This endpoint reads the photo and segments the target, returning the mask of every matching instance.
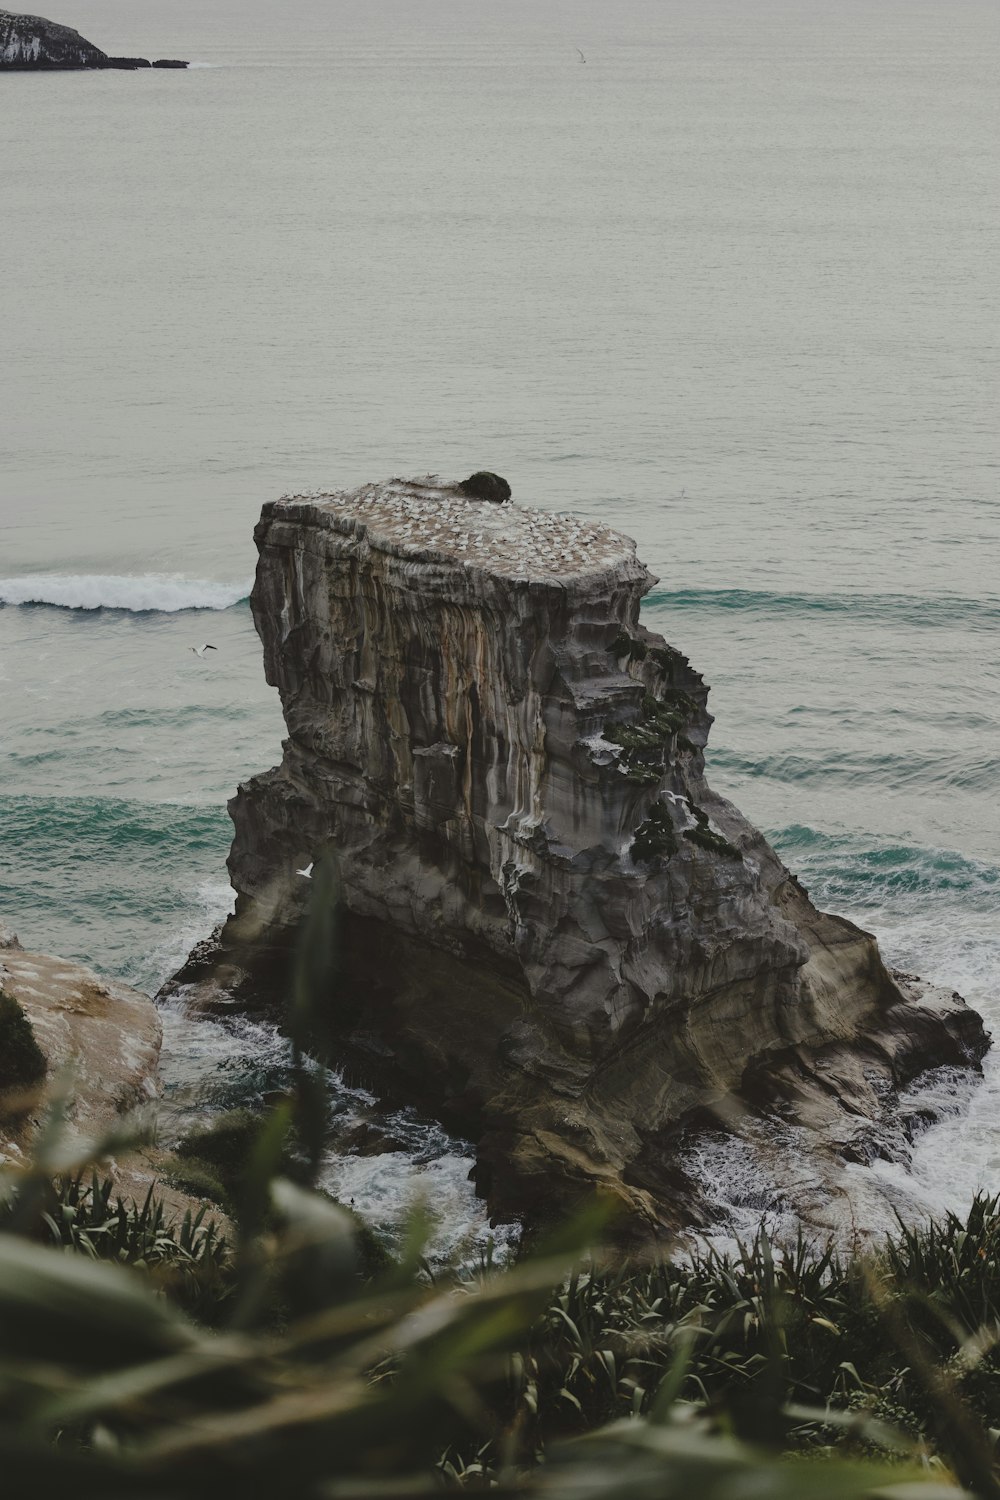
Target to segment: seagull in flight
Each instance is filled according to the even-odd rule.
[[[312,871],[314,867],[314,862],[310,862],[307,866],[301,869],[297,869],[294,873],[307,879],[312,879]]]
[[[217,650],[218,648],[211,644],[207,643],[197,647],[193,646],[189,648],[200,658],[204,658],[205,654],[208,650]]]

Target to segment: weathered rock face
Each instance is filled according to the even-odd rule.
[[[94,69],[132,69],[150,67],[150,61],[142,58],[112,57],[86,40],[74,29],[50,21],[42,17],[0,10],[0,68],[65,70]],[[174,60],[161,60],[151,65],[155,67],[186,67],[187,63]]]
[[[54,1095],[58,1095],[63,1118],[59,1150],[78,1141],[99,1142],[121,1124],[120,1116],[152,1107],[161,1090],[158,1068],[162,1036],[160,1015],[149,997],[123,984],[104,980],[71,960],[25,951],[14,933],[0,921],[0,988],[17,1002],[28,1019],[46,1062],[45,1076],[27,1086],[0,1091],[0,1164],[20,1165],[32,1159],[35,1143],[49,1121]],[[152,1188],[168,1223],[206,1208],[223,1234],[229,1231],[223,1211],[174,1187],[161,1179],[176,1166],[176,1158],[157,1145],[125,1150],[120,1140],[113,1158],[101,1157],[98,1170],[123,1198],[141,1205]],[[71,1085],[68,1100],[64,1097],[67,1080]]]
[[[104,1131],[120,1114],[152,1100],[158,1095],[157,1069],[161,1040],[160,1017],[148,997],[124,985],[103,981],[88,970],[70,961],[25,951],[12,933],[0,926],[0,986],[17,1001],[28,1018],[48,1065],[47,1088],[69,1071],[72,1077],[72,1096],[68,1106],[67,1125],[69,1132],[88,1137]],[[28,1145],[46,1109],[46,1088],[42,1087],[37,1106],[26,1114],[0,1120],[0,1155],[19,1155]]]
[[[722,1104],[809,1121],[838,1160],[856,1129],[882,1118],[887,1092],[928,1065],[975,1062],[987,1045],[979,1019],[957,999],[899,987],[883,965],[872,937],[846,921],[819,913],[758,832],[704,782],[707,688],[682,654],[639,624],[640,600],[653,581],[628,538],[600,525],[469,497],[455,484],[392,481],[348,494],[291,497],[266,506],[255,535],[261,556],[252,601],[269,681],[279,689],[289,734],[281,766],[241,786],[230,808],[237,830],[229,863],[238,905],[216,948],[201,951],[180,977],[210,996],[222,981],[245,995],[264,986],[300,922],[312,886],[296,870],[330,855],[339,874],[343,962],[329,1005],[331,1025],[352,1057],[478,1140],[478,1180],[499,1215],[561,1208],[584,1187],[600,1186],[621,1198],[633,1220],[659,1226],[698,1212],[675,1161],[677,1129]]]

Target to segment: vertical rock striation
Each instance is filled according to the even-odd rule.
[[[704,781],[708,689],[685,656],[639,624],[640,601],[653,582],[630,539],[602,525],[470,497],[458,486],[430,479],[365,487],[353,493],[290,497],[266,506],[255,534],[261,558],[251,602],[270,682],[279,688],[288,732],[282,765],[242,786],[230,806],[236,831],[229,865],[238,903],[216,951],[194,956],[182,980],[223,973],[237,992],[262,985],[300,922],[311,886],[294,871],[329,854],[338,868],[344,960],[329,1015],[344,1051],[477,1140],[478,1182],[499,1215],[559,1209],[589,1186],[615,1194],[635,1223],[670,1224],[697,1212],[693,1187],[678,1170],[677,1131],[718,1108],[780,1113],[813,1126],[818,1146],[838,1161],[860,1129],[878,1133],[892,1090],[930,1064],[973,1065],[987,1045],[979,1018],[959,1000],[892,978],[867,932],[817,910],[759,833]]]

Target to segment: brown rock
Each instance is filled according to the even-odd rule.
[[[554,1214],[594,1187],[620,1203],[631,1222],[654,1230],[697,1213],[696,1192],[678,1190],[677,1134],[715,1110],[732,1119],[778,1112],[809,1125],[822,1174],[836,1174],[844,1119],[883,1119],[882,1095],[934,1061],[974,1066],[988,1044],[979,1017],[948,997],[903,988],[885,969],[872,936],[845,920],[819,912],[757,830],[705,783],[703,753],[711,724],[704,681],[680,652],[639,624],[640,599],[654,581],[627,537],[593,521],[470,500],[457,485],[427,478],[266,504],[255,535],[261,558],[251,602],[270,682],[279,688],[288,732],[281,766],[242,785],[229,807],[237,829],[229,862],[238,904],[212,954],[202,947],[190,974],[205,1000],[285,997],[288,956],[315,883],[294,872],[327,857],[336,870],[341,970],[324,1003],[341,1051],[359,1067],[477,1140],[478,1184],[499,1216]]]

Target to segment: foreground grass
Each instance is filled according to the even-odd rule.
[[[514,1267],[430,1279],[423,1259],[426,1225],[415,1219],[400,1259],[373,1272],[352,1218],[322,1196],[278,1174],[289,1119],[281,1116],[261,1128],[236,1245],[223,1242],[204,1213],[170,1224],[152,1195],[143,1205],[124,1203],[97,1174],[46,1174],[42,1165],[7,1178],[0,1227],[0,1452],[8,1495],[68,1492],[83,1496],[244,1496],[248,1493],[379,1500],[456,1489],[561,1497],[778,1497],[958,1494],[997,1495],[991,1428],[1000,1424],[1000,1212],[997,1199],[978,1197],[966,1218],[897,1233],[870,1257],[846,1260],[803,1242],[779,1251],[762,1235],[732,1258],[709,1253],[686,1261],[612,1262],[590,1252],[599,1221],[588,1216]]]
[[[34,1162],[0,1172],[0,1479],[12,1500],[65,1495],[81,1500],[242,1500],[258,1495],[294,1500],[404,1500],[454,1489],[564,1500],[938,1500],[965,1492],[1000,1500],[992,1429],[1000,1426],[1000,1222],[997,1199],[977,1198],[967,1219],[896,1234],[877,1255],[847,1261],[802,1243],[777,1252],[762,1235],[735,1256],[632,1262],[601,1256],[602,1216],[590,1211],[513,1266],[431,1276],[424,1257],[428,1226],[417,1213],[395,1261],[377,1257],[353,1217],[313,1188],[325,1141],[325,1084],[303,1049],[314,1032],[312,996],[330,995],[329,937],[320,924],[332,894],[319,888],[289,1002],[294,1084],[288,1101],[262,1121],[227,1120],[221,1138],[198,1137],[184,1159],[210,1175],[236,1216],[236,1242],[226,1245],[204,1213],[170,1223],[153,1195],[140,1205],[121,1201],[93,1166],[129,1146],[126,1133],[75,1151],[62,1143],[57,1114],[37,1141]]]

